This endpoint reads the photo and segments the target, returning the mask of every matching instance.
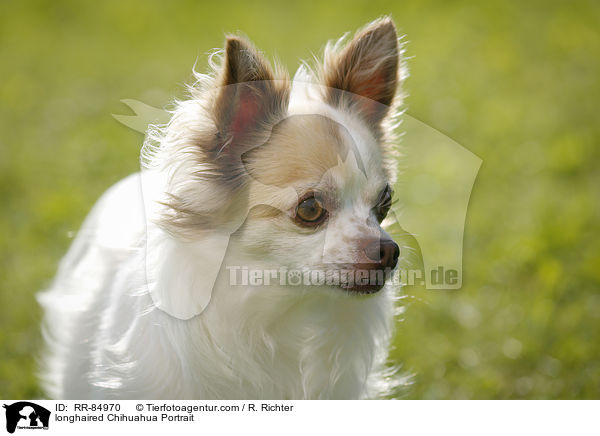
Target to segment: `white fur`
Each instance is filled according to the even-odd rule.
[[[206,287],[206,269],[195,268],[206,238],[183,241],[163,230],[159,223],[160,207],[156,206],[165,192],[193,192],[213,205],[223,200],[210,181],[190,180],[182,176],[194,165],[181,159],[191,146],[186,143],[185,129],[199,129],[207,120],[202,118],[202,96],[180,104],[168,131],[155,151],[143,151],[146,161],[153,161],[143,173],[131,175],[107,191],[92,210],[62,263],[53,285],[38,297],[46,313],[44,332],[47,345],[42,376],[48,395],[54,398],[89,399],[132,398],[206,399],[319,399],[370,398],[385,394],[393,385],[385,365],[393,324],[395,293],[388,285],[375,295],[351,295],[341,289],[281,286],[230,286],[227,265],[244,265],[261,269],[272,269],[274,260],[303,269],[318,267],[324,261],[347,261],[343,239],[364,230],[371,200],[381,186],[381,161],[374,138],[360,121],[325,104],[307,89],[294,86],[288,114],[323,114],[346,126],[360,153],[368,174],[361,174],[351,159],[332,169],[331,177],[342,185],[350,206],[328,228],[327,235],[301,235],[288,230],[289,223],[253,223],[230,238],[223,269],[214,271],[215,288]],[[174,311],[190,308],[188,315],[177,317],[156,306],[164,296]],[[280,245],[263,255],[266,234],[273,234]],[[310,249],[312,243],[324,245],[324,252]],[[352,185],[348,177],[366,178]]]
[[[277,287],[228,289],[228,272],[221,274],[210,304],[202,314],[189,320],[180,320],[156,308],[147,290],[144,252],[145,222],[141,200],[139,175],[133,175],[122,181],[104,195],[88,217],[71,249],[61,264],[58,275],[51,289],[39,297],[46,310],[48,353],[44,379],[48,394],[53,398],[100,399],[104,398],[233,399],[362,398],[377,394],[385,383],[380,377],[387,351],[393,312],[393,296],[389,288],[369,297],[346,295],[338,288],[329,293],[312,292],[308,289]],[[243,265],[245,260],[228,259],[232,265]],[[123,238],[113,235],[118,228]]]

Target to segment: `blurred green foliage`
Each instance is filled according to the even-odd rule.
[[[391,14],[407,37],[409,113],[454,139],[483,159],[468,211],[464,244],[464,286],[460,291],[439,292],[409,289],[392,356],[415,377],[402,396],[409,398],[600,398],[600,127],[598,109],[600,66],[600,3],[593,1],[531,1],[445,2],[440,0],[279,2],[46,1],[3,1],[0,5],[0,315],[0,398],[40,397],[35,375],[40,313],[33,295],[50,281],[75,232],[94,201],[112,183],[137,169],[142,136],[113,120],[111,113],[128,113],[119,100],[131,97],[162,108],[174,96],[182,96],[195,61],[202,71],[207,50],[222,45],[224,32],[243,31],[270,55],[275,53],[293,71],[299,58],[310,58],[324,43],[383,14]]]

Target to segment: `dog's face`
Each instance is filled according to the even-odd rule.
[[[268,268],[298,270],[304,273],[316,272],[310,284],[325,285],[355,293],[373,293],[382,288],[385,278],[396,265],[400,249],[380,226],[391,206],[394,174],[386,146],[388,137],[387,122],[393,114],[393,105],[399,78],[399,50],[395,28],[390,19],[381,19],[366,27],[342,48],[338,45],[327,47],[323,64],[311,77],[312,84],[299,77],[291,83],[280,73],[276,73],[249,42],[236,37],[228,38],[223,65],[218,78],[219,89],[209,101],[209,109],[216,128],[205,140],[203,159],[211,162],[211,174],[217,174],[215,185],[227,186],[224,198],[210,202],[216,210],[213,215],[225,220],[239,213],[244,215],[243,223],[232,236],[230,247],[246,254]],[[209,216],[208,206],[196,204],[196,209]]]
[[[244,156],[247,170],[251,177],[250,188],[252,207],[242,228],[234,235],[234,239],[253,255],[268,260],[272,269],[281,266],[306,273],[319,272],[308,281],[312,285],[320,285],[324,281],[355,292],[369,293],[380,289],[389,270],[395,267],[399,253],[398,247],[380,225],[390,209],[392,198],[391,181],[384,168],[383,159],[377,139],[365,128],[354,128],[352,132],[340,123],[327,116],[314,114],[291,115],[275,126],[269,139],[265,144],[250,151]],[[345,120],[360,125],[360,120]]]

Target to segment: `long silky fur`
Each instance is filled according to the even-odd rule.
[[[40,374],[47,395],[52,398],[194,398],[198,399],[273,398],[291,399],[370,398],[389,396],[402,380],[385,364],[393,328],[396,291],[387,286],[375,296],[359,297],[333,290],[319,293],[308,289],[274,286],[261,289],[240,286],[231,293],[226,272],[219,276],[209,305],[202,314],[188,320],[177,319],[156,308],[148,290],[145,272],[146,226],[156,225],[164,231],[164,238],[189,242],[227,221],[234,212],[236,195],[244,191],[247,181],[242,178],[226,181],[216,158],[219,153],[213,107],[223,68],[223,51],[215,52],[209,57],[210,73],[196,73],[187,99],[177,102],[168,125],[150,127],[142,153],[142,170],[157,174],[167,195],[159,196],[162,206],[156,216],[146,216],[140,174],[131,175],[107,191],[89,215],[65,258],[51,287],[38,297],[46,313],[43,328],[46,345]],[[342,49],[342,42],[328,43],[322,63],[312,70],[303,68],[297,79],[318,83],[332,58]],[[401,99],[395,98],[382,124],[382,144],[390,151]],[[243,264],[250,259],[236,253],[236,241],[232,239],[230,264]],[[281,67],[276,67],[274,80],[283,88],[291,85]],[[399,83],[406,75],[403,62],[399,62]],[[392,156],[387,156],[388,170],[393,173]],[[110,228],[119,228],[121,237],[112,236]]]

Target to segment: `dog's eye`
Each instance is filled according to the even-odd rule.
[[[302,200],[298,205],[296,209],[296,221],[305,225],[316,225],[323,221],[327,214],[326,210],[318,199],[313,196],[315,195],[310,195],[310,196]]]
[[[392,191],[389,185],[387,185],[380,195],[379,199],[377,204],[373,210],[374,210],[375,215],[380,223],[384,220],[388,213],[391,207],[392,203]]]

